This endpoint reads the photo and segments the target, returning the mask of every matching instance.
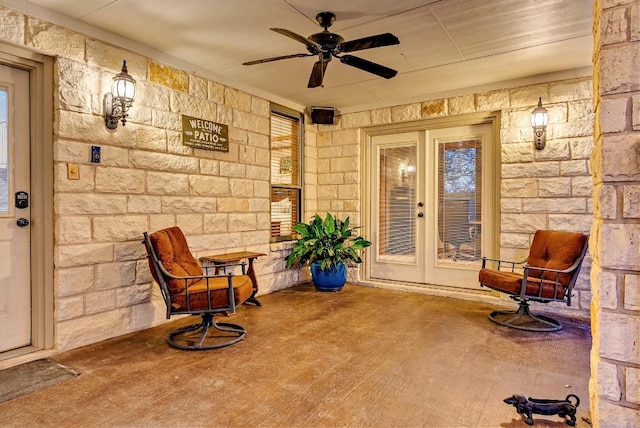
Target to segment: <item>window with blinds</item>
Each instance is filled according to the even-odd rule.
[[[438,255],[439,260],[459,261],[464,260],[477,260],[479,256],[481,223],[482,166],[482,138],[472,139],[437,142],[438,152],[438,229],[440,241]]]
[[[401,147],[383,148],[379,153],[379,209],[379,228],[378,232],[379,240],[379,254],[381,258],[415,257],[416,242],[415,229],[416,165],[416,149],[415,145]]]
[[[271,186],[271,237],[272,241],[288,240],[293,238],[293,226],[301,219],[301,157],[302,125],[301,114],[273,105],[270,118],[271,129],[270,146],[271,162],[270,166]]]

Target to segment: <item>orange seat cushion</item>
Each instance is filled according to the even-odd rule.
[[[179,227],[172,227],[158,231],[148,236],[155,250],[157,257],[167,271],[175,276],[202,276],[203,274],[201,266],[193,256],[189,248],[183,233]],[[186,287],[186,286],[198,281],[198,279],[184,280],[168,279],[167,285],[171,293],[181,293]],[[157,281],[153,267],[151,265],[151,271]]]
[[[523,279],[523,274],[504,271],[499,271],[483,268],[479,274],[479,282],[484,285],[490,288],[513,295],[519,295],[521,291]],[[562,299],[567,288],[560,283],[556,289],[554,281],[535,279],[529,279],[527,283],[525,295],[541,297],[549,299]]]
[[[202,279],[188,286],[188,299],[186,288],[178,293],[171,293],[172,308],[176,311],[193,310],[205,310],[218,307],[229,306],[228,287],[228,277],[215,277]],[[253,286],[250,278],[245,275],[231,276],[234,293],[234,297],[235,305],[240,305],[252,295],[253,291]]]
[[[542,230],[538,230],[535,234],[529,253],[528,264],[533,267],[562,270],[569,268],[581,254],[583,248],[586,243],[587,236],[583,234],[579,233],[560,231]],[[563,285],[568,286],[571,280],[572,273],[560,274],[559,280]],[[543,273],[542,271],[531,269],[528,274],[533,277],[540,278]],[[545,272],[543,277],[554,282],[556,274],[552,272]]]

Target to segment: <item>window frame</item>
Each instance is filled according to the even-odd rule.
[[[303,209],[302,205],[304,200],[303,195],[303,180],[304,176],[303,165],[304,131],[304,113],[276,104],[270,104],[270,113],[269,117],[270,123],[269,146],[270,158],[270,218],[273,218],[272,204],[278,201],[274,201],[273,193],[278,191],[293,192],[297,198],[297,202],[292,213],[292,228],[296,224],[301,221]],[[292,180],[291,184],[277,183],[273,183],[273,154],[275,150],[282,150],[272,148],[273,139],[272,128],[274,115],[297,121],[298,125],[296,159],[291,162],[292,166],[297,166],[297,171],[291,171],[296,176],[297,180]],[[283,235],[273,235],[274,231],[270,226],[270,242],[276,242],[291,241],[295,239],[295,233],[292,229],[290,234]],[[295,214],[295,221],[293,221],[293,214]],[[292,183],[297,182],[297,184]]]

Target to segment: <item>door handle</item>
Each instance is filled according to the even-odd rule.
[[[30,223],[28,219],[23,218],[19,218],[16,222],[19,227],[25,227],[29,225]]]
[[[420,212],[416,215],[420,218],[424,217],[424,213]]]

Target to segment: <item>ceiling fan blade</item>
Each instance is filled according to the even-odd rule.
[[[394,35],[390,33],[385,33],[377,35],[363,38],[341,43],[339,47],[340,51],[345,52],[349,52],[380,47],[399,44],[399,39]]]
[[[278,33],[291,38],[302,43],[306,45],[310,48],[314,50],[314,53],[318,53],[323,50],[321,45],[305,37],[286,29],[276,28],[271,28],[271,30]]]
[[[315,54],[308,53],[310,54],[299,53],[301,54],[295,54],[273,57],[251,61],[243,63],[242,65],[253,65],[268,62],[286,59],[293,58],[301,57],[305,57],[315,55]]]
[[[314,88],[322,85],[323,80],[327,66],[330,61],[322,60],[318,60],[314,65],[310,77],[308,84],[308,88]]]
[[[338,58],[343,63],[380,76],[384,78],[389,79],[397,75],[397,71],[373,62],[357,57],[350,55],[345,55]]]

